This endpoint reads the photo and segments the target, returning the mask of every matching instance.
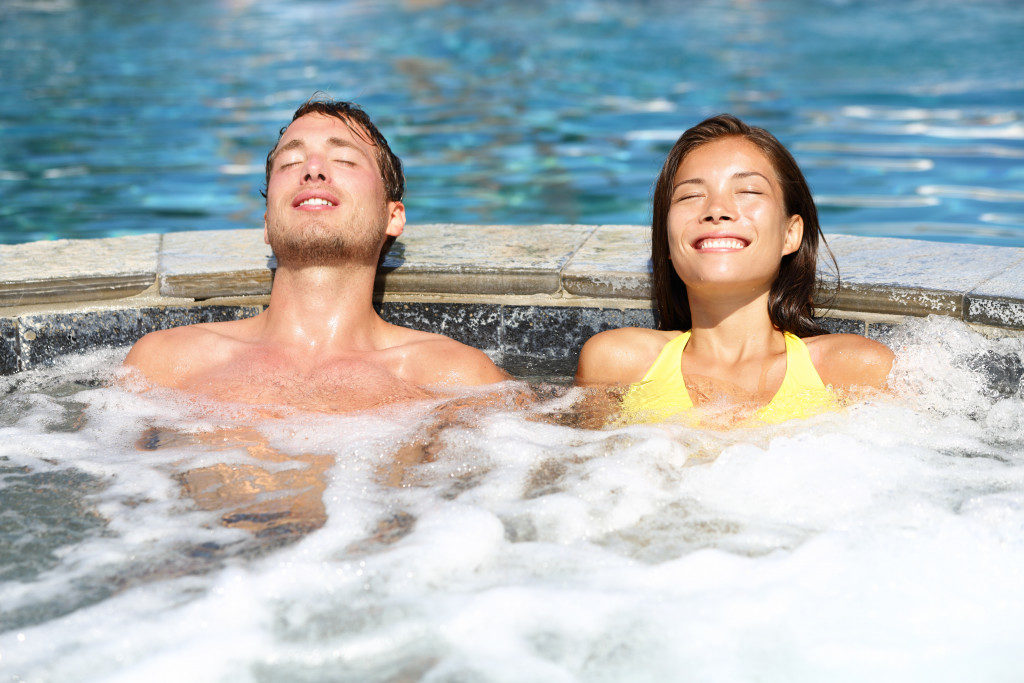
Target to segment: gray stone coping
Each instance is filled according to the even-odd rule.
[[[44,241],[13,245],[0,245],[0,307],[45,303],[118,298],[134,295],[148,288],[154,282],[157,272],[160,235],[144,235],[84,240],[66,240]]]
[[[566,291],[574,295],[642,299],[650,298],[649,270],[650,258],[650,229],[645,226],[612,225],[608,226],[598,226],[561,272],[562,284]]]
[[[844,310],[911,315],[944,314],[962,318],[968,321],[1020,328],[1024,327],[1024,317],[1005,316],[1007,310],[999,301],[1024,300],[1024,278],[1019,277],[1024,259],[1024,249],[987,246],[928,242],[908,239],[874,238],[835,235],[827,239],[839,265],[841,288],[834,307]],[[987,302],[988,309],[976,305],[972,311],[968,301]],[[835,280],[823,271],[825,283]]]
[[[165,296],[199,299],[227,296],[269,294],[273,270],[276,266],[271,249],[264,241],[262,230],[215,230],[170,233],[163,235],[159,253],[158,291]]]
[[[554,301],[593,298],[621,300],[624,307],[644,307],[649,296],[649,227],[621,225],[409,225],[385,258],[377,283],[383,295],[546,296]],[[225,297],[265,296],[270,290],[274,261],[260,229],[247,230],[197,231],[88,240],[64,240],[0,246],[0,318],[17,314],[17,307],[63,305],[134,296],[143,291],[180,302]],[[826,236],[839,263],[841,287],[831,300],[831,310],[894,315],[948,314],[974,323],[1024,330],[1024,249],[841,235]],[[822,292],[834,291],[835,280],[823,258]]]
[[[561,273],[573,256],[595,231],[593,226],[567,225],[493,226],[433,224],[420,226],[410,226],[391,248],[382,265],[381,284],[386,291],[409,293],[498,294],[521,295],[557,293],[561,287]]]

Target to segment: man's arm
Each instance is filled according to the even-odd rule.
[[[458,349],[452,349],[453,374],[461,384],[474,386],[501,382],[511,379],[510,375],[499,367],[482,351],[456,342]]]
[[[510,375],[495,365],[485,353],[477,349],[438,334],[437,338],[411,345],[406,354],[403,364],[408,375],[414,378],[413,382],[421,386],[446,385],[477,386],[512,380]]]
[[[151,383],[163,386],[174,387],[180,386],[188,376],[205,357],[207,361],[216,350],[209,345],[203,346],[199,339],[204,334],[192,326],[157,331],[145,335],[135,343],[125,358],[123,365],[137,369]],[[203,358],[193,350],[203,348]]]

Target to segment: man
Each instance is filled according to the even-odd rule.
[[[384,322],[371,307],[375,272],[385,242],[401,235],[405,224],[404,181],[401,164],[369,117],[358,107],[347,102],[309,101],[298,109],[267,158],[264,238],[274,251],[278,263],[268,308],[258,316],[240,321],[199,324],[155,332],[140,339],[127,356],[125,365],[134,366],[152,383],[234,401],[263,404],[283,404],[313,410],[341,412],[430,396],[424,387],[439,385],[480,385],[509,378],[480,351],[440,335],[416,331]]]

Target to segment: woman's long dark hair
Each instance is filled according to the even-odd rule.
[[[698,147],[721,138],[736,136],[745,138],[757,146],[769,159],[782,189],[786,216],[799,215],[803,218],[803,238],[796,252],[783,256],[778,275],[770,288],[768,306],[771,322],[778,329],[801,337],[821,334],[825,330],[813,319],[813,300],[817,283],[817,257],[819,240],[824,246],[835,265],[835,260],[824,241],[810,189],[794,158],[774,136],[764,129],[750,126],[732,115],[722,114],[707,119],[684,132],[670,151],[658,178],[653,197],[652,236],[652,282],[653,296],[659,317],[659,328],[663,330],[689,330],[692,324],[686,288],[673,267],[669,255],[667,223],[676,173],[684,158]]]

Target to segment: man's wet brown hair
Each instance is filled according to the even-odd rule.
[[[290,124],[305,115],[316,114],[337,118],[346,124],[353,133],[374,146],[377,162],[388,201],[401,201],[404,194],[405,182],[402,163],[398,156],[393,153],[387,141],[364,110],[352,102],[322,99],[315,95],[296,110],[289,124],[280,129],[278,140],[267,154],[265,174],[265,183],[261,194],[265,199],[273,162],[279,142]]]
[[[668,233],[668,219],[676,173],[684,158],[700,146],[726,137],[742,137],[754,144],[765,154],[772,166],[782,189],[786,216],[799,215],[803,218],[803,236],[798,250],[782,257],[779,272],[770,289],[768,305],[770,319],[777,329],[802,337],[820,334],[825,330],[814,320],[814,297],[817,284],[817,262],[819,241],[831,253],[824,241],[810,189],[795,160],[785,147],[768,131],[747,124],[730,114],[721,114],[705,120],[684,132],[671,149],[662,168],[654,190],[652,224],[652,291],[661,330],[688,330],[693,325],[685,286],[674,269],[669,256]]]

